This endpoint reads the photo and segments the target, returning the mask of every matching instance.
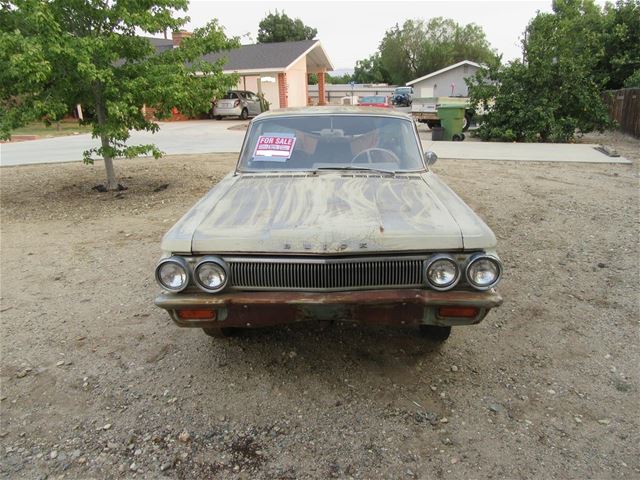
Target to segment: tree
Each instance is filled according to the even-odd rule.
[[[357,61],[355,67],[353,77],[353,81],[363,84],[370,83],[390,83],[390,77],[387,71],[383,68],[380,57],[380,55],[377,51],[376,53],[365,59]]]
[[[638,69],[631,75],[626,79],[623,85],[623,87],[628,88],[640,88],[640,69]]]
[[[618,89],[633,83],[630,79],[634,73],[640,71],[640,0],[618,0],[615,5],[609,3],[605,5],[603,22],[604,42],[604,49],[600,60],[596,68],[596,74],[605,79],[604,84],[606,89]]]
[[[528,25],[523,45],[525,62],[514,61],[505,66],[494,65],[468,81],[472,104],[486,112],[477,133],[483,140],[499,140],[537,142],[564,142],[572,140],[576,131],[585,132],[607,128],[610,124],[606,109],[601,98],[601,91],[605,79],[594,73],[603,50],[603,32],[599,8],[590,0],[556,0],[553,4],[553,13],[539,13]]]
[[[346,73],[345,73],[341,75],[329,75],[327,74],[328,79],[328,83],[333,84],[347,84],[351,82],[353,78],[353,75]]]
[[[329,74],[330,73],[325,73],[325,83],[330,84],[345,84],[349,83],[352,79],[352,75],[346,73],[342,75],[338,75],[334,76]],[[311,85],[317,85],[318,81],[317,74],[313,73],[309,75],[308,84]]]
[[[162,154],[155,145],[130,145],[126,144],[130,130],[158,131],[158,125],[144,116],[141,107],[145,106],[155,109],[156,118],[168,117],[174,107],[187,114],[208,111],[212,97],[225,91],[236,83],[236,77],[222,74],[222,62],[212,64],[202,60],[202,55],[238,46],[237,40],[227,38],[215,20],[182,41],[181,47],[157,53],[148,39],[137,35],[138,30],[152,34],[179,29],[188,19],[174,16],[177,11],[186,11],[188,0],[100,1],[50,0],[15,0],[3,3],[0,12],[0,102],[0,137],[8,138],[12,129],[34,120],[55,121],[67,114],[76,104],[81,104],[86,112],[84,123],[92,126],[93,137],[100,139],[100,147],[84,152],[84,162],[93,163],[92,155],[100,155],[104,160],[107,176],[106,189],[118,189],[112,158],[151,154],[157,158]]]
[[[317,34],[317,29],[305,25],[299,18],[293,19],[288,16],[284,12],[279,13],[277,9],[275,13],[270,12],[265,18],[260,21],[257,39],[258,43],[269,43],[291,41],[309,40],[314,39]]]
[[[409,81],[463,60],[470,60],[482,63],[495,62],[496,54],[491,48],[481,27],[475,24],[461,25],[453,20],[437,17],[426,22],[422,20],[406,20],[402,26],[396,25],[385,33],[376,54],[357,63],[354,75],[359,79],[396,84],[404,84]]]

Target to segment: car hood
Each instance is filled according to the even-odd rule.
[[[490,230],[456,195],[433,174],[401,174],[394,176],[349,172],[322,172],[293,174],[244,174],[226,177],[183,217],[165,237],[162,250],[169,253],[266,253],[289,254],[372,253],[411,251],[460,250],[465,248],[465,229],[485,246],[490,247],[496,242]]]

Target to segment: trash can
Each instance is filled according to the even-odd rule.
[[[447,105],[442,105],[438,106],[438,117],[440,118],[442,127],[444,127],[444,133],[443,140],[450,141],[459,141],[464,140],[464,134],[462,133],[464,122],[465,105],[457,105],[449,104]]]
[[[432,136],[432,141],[442,141],[444,136],[444,128],[443,128],[439,126],[435,126],[431,128]]]

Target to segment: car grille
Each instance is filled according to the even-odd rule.
[[[320,259],[254,259],[237,259],[225,258],[230,268],[230,283],[233,288],[251,290],[287,290],[320,291],[412,287],[423,286],[424,257],[378,258],[368,258]]]

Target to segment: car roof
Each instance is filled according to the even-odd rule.
[[[384,108],[348,106],[317,106],[313,107],[298,107],[283,109],[269,110],[256,117],[255,120],[276,117],[299,116],[343,115],[380,116],[393,117],[412,120],[411,115],[405,113]]]

